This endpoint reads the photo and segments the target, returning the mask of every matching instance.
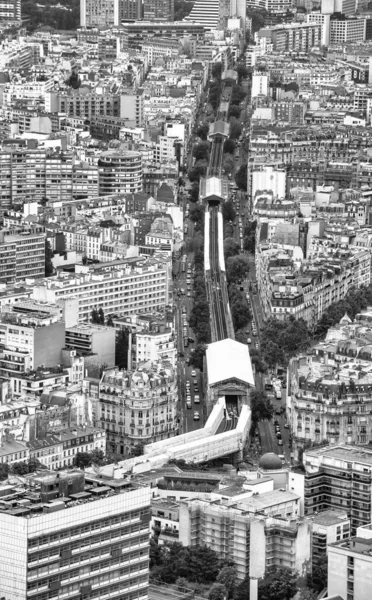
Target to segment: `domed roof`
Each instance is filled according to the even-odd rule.
[[[282,468],[282,462],[278,455],[274,453],[270,452],[271,453],[265,453],[261,458],[259,462],[259,468],[266,470],[278,470]]]

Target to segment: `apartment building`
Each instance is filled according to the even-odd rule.
[[[109,450],[127,457],[141,453],[141,448],[145,444],[170,438],[176,434],[178,428],[177,421],[177,407],[178,399],[177,374],[168,362],[147,362],[138,363],[135,372],[127,371],[111,370],[105,371],[100,383],[99,398],[97,405],[96,417],[100,427],[106,430],[107,440],[107,446]]]
[[[330,545],[328,549],[328,592],[329,596],[341,597],[347,600],[369,600],[372,581],[372,524],[367,524],[357,528],[356,536],[346,541],[340,541]]]
[[[364,285],[369,285],[371,278],[371,255],[367,249],[349,248],[345,253],[342,259],[336,258],[337,253],[332,254],[332,247],[340,245],[329,241],[330,247],[330,255],[326,252],[317,254],[309,252],[305,263],[298,248],[301,244],[301,232],[299,227],[295,228],[296,239],[290,239],[292,225],[287,223],[282,225],[283,233],[279,243],[269,243],[264,241],[257,245],[256,252],[256,272],[261,301],[265,318],[274,317],[283,321],[289,315],[304,319],[310,328],[314,326],[319,320],[326,309],[332,304],[345,297],[351,286],[360,287]],[[281,228],[277,224],[276,239]],[[314,238],[314,243],[323,241]],[[299,259],[302,265],[300,270],[299,266]]]
[[[98,162],[99,192],[99,196],[122,193],[128,194],[133,193],[137,193],[142,191],[142,178],[143,174],[142,163],[142,156],[140,152],[128,151],[116,151],[108,150],[101,154]]]
[[[0,375],[9,379],[12,375],[23,373],[28,369],[35,369],[41,366],[50,367],[56,366],[61,361],[61,351],[64,345],[65,329],[65,324],[60,315],[36,303],[28,302],[21,302],[7,309],[2,315],[0,326],[0,338],[2,345],[0,356]]]
[[[298,518],[298,496],[282,490],[259,494],[238,502],[234,499],[227,503],[220,500],[209,500],[193,499],[181,501],[179,516],[179,541],[185,545],[205,544],[213,549],[224,559],[233,560],[237,570],[238,579],[243,579],[248,576],[261,578],[269,566],[286,566],[300,572],[305,561],[310,558],[311,536],[311,528],[308,520]]]
[[[99,599],[105,594],[114,600],[146,600],[148,593],[148,549],[150,514],[150,487],[136,487],[127,480],[105,480],[104,484],[95,476],[86,476],[80,471],[69,470],[57,473],[43,472],[37,475],[29,476],[21,487],[14,484],[2,486],[2,503],[0,511],[0,527],[2,542],[0,553],[0,577],[3,595],[9,600],[47,600],[51,597],[58,599],[67,596],[72,600],[84,598]]]
[[[312,517],[312,562],[313,566],[317,564],[327,562],[328,546],[341,540],[350,539],[350,520],[345,511],[326,510]]]
[[[146,21],[165,21],[170,22],[174,21],[174,0],[149,0],[144,3],[143,8],[143,19]]]
[[[45,276],[45,234],[37,232],[25,231],[19,234],[12,234],[11,231],[3,230],[0,233],[0,281],[4,283],[11,284],[17,283],[23,281],[28,278],[37,279]]]
[[[0,21],[21,21],[21,4],[20,0],[0,0]]]
[[[266,45],[269,38],[273,51],[281,53],[286,52],[309,52],[312,48],[320,46],[322,38],[321,25],[316,22],[310,22],[308,23],[297,23],[281,25],[277,25],[269,29],[260,29],[255,35],[256,43],[260,44],[260,38],[266,39]]]
[[[174,331],[170,328],[163,325],[159,325],[156,323],[152,323],[149,331],[139,332],[136,335],[136,364],[138,364],[142,361],[155,361],[164,360],[169,361],[174,369],[176,365],[177,348]]]
[[[341,43],[354,42],[360,42],[366,40],[366,25],[367,21],[365,17],[359,18],[354,18],[350,17],[346,19],[330,19],[330,45],[337,45]]]
[[[89,321],[92,310],[102,308],[106,315],[113,314],[123,316],[157,310],[162,310],[170,302],[170,285],[171,277],[169,264],[163,259],[159,260],[155,258],[125,259],[103,265],[97,265],[97,269],[92,268],[88,273],[78,273],[74,275],[63,273],[58,273],[58,277],[51,280],[46,279],[39,285],[34,286],[33,299],[53,303],[73,297],[77,299],[79,304],[79,322]]]
[[[321,511],[331,509],[345,511],[350,519],[351,523],[351,532],[354,536],[357,528],[371,522],[371,485],[372,451],[365,447],[341,445],[334,445],[313,449],[305,450],[303,460],[306,473],[305,478],[305,514],[312,515]]]
[[[119,25],[119,0],[80,0],[80,25],[83,27],[97,27],[101,28],[106,27],[114,27]]]
[[[98,364],[105,364],[109,368],[115,366],[115,330],[111,327],[107,327],[92,323],[87,324],[82,323],[73,327],[66,328],[65,337],[65,347],[69,349],[76,350],[79,354],[88,355],[96,355]]]

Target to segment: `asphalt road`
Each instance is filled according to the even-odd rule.
[[[191,328],[189,327],[188,322],[193,304],[193,297],[187,295],[187,264],[193,260],[192,254],[187,255],[186,271],[182,273],[181,259],[177,260],[176,269],[178,275],[173,282],[175,302],[175,318],[177,337],[177,346],[179,354],[178,363],[179,405],[180,427],[180,433],[186,433],[197,429],[204,426],[203,416],[204,410],[202,383],[202,377],[200,371],[191,367],[186,364],[186,359],[190,357],[192,350],[196,347],[196,338]],[[186,381],[190,381],[190,392],[191,408],[187,408],[186,403],[187,390],[186,385]],[[190,236],[192,237],[194,232],[194,224],[188,219],[187,221],[189,228],[185,239]],[[187,337],[195,341],[186,347],[184,345],[184,326],[187,330]],[[199,412],[200,416],[199,420],[194,419],[194,412]],[[184,294],[178,295],[177,291],[182,288],[184,290]],[[195,396],[199,395],[200,403],[195,403]],[[186,307],[185,319],[181,309]],[[190,284],[192,294],[193,277],[192,275]],[[197,385],[198,392],[194,391]],[[190,374],[195,371],[195,375]]]

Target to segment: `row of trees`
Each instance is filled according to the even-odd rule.
[[[33,473],[40,469],[44,469],[48,468],[38,460],[34,458],[30,458],[29,460],[16,462],[11,465],[6,463],[0,464],[0,481],[3,481],[7,479],[8,475],[22,476]]]
[[[197,345],[194,352],[190,356],[190,364],[201,370],[203,369],[203,361],[206,349],[206,345],[211,341],[210,320],[210,312],[206,292],[204,272],[204,251],[202,246],[194,253],[194,260],[195,270],[193,287],[194,297],[194,303],[190,314],[189,323],[195,334],[197,339]],[[202,229],[198,234],[202,238]]]
[[[250,600],[250,579],[248,575],[242,582],[238,580],[235,566],[233,562],[228,560],[221,560],[217,553],[206,546],[201,545],[193,546],[184,546],[177,542],[158,545],[158,535],[150,541],[150,558],[151,580],[171,584],[175,584],[180,592],[192,591],[205,593],[205,586],[209,586],[208,600]],[[315,568],[315,576],[309,576],[299,577],[289,569],[274,566],[268,569],[263,578],[258,581],[258,597],[262,600],[291,600],[299,590],[299,600],[316,600],[317,592],[325,588],[326,578],[325,570]]]
[[[287,366],[289,359],[299,352],[304,351],[310,346],[310,338],[306,323],[303,319],[296,320],[292,315],[288,319],[281,321],[274,318],[269,319],[265,324],[262,330],[261,341],[261,349],[262,357],[266,364],[271,368],[278,364],[283,366]]]
[[[314,332],[316,337],[321,337],[325,336],[329,328],[337,324],[346,313],[353,320],[357,314],[372,304],[372,284],[368,285],[370,286],[358,288],[351,288],[345,298],[331,305],[323,314],[316,327]]]
[[[231,283],[228,288],[229,301],[233,323],[234,329],[236,332],[240,332],[248,324],[251,319],[251,312],[248,304],[246,299],[241,292],[238,285]],[[243,258],[241,257],[235,257],[238,258]]]
[[[296,320],[293,316],[289,316],[286,320],[280,321],[274,318],[268,320],[262,329],[261,344],[262,359],[267,366],[271,368],[278,364],[285,367],[287,366],[289,360],[298,353],[306,351],[310,344],[312,339],[306,323],[303,319]],[[329,328],[337,324],[346,313],[352,320],[360,312],[372,304],[372,284],[368,286],[360,288],[352,288],[345,298],[331,305],[324,313],[314,329],[314,337],[319,339],[325,336]]]

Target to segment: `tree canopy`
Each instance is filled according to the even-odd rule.
[[[191,187],[190,189],[189,196],[189,200],[192,202],[197,202],[199,198],[199,185],[197,182],[193,182]]]
[[[178,542],[167,543],[157,548],[153,546],[150,549],[150,559],[153,565],[152,578],[165,583],[174,583],[181,577],[191,582],[207,583],[214,583],[220,570],[220,559],[216,552],[206,546],[184,546]]]
[[[287,365],[289,359],[300,351],[306,350],[310,344],[310,338],[306,323],[303,319],[296,320],[292,315],[289,318],[282,321],[272,318],[267,321],[263,327],[261,339],[261,349],[262,355],[265,361],[271,368],[276,364]]]
[[[54,270],[53,263],[52,264],[53,253],[49,240],[45,239],[45,277],[48,277],[53,274]]]
[[[256,424],[260,421],[266,419],[271,419],[273,415],[274,410],[273,406],[268,397],[266,393],[260,390],[252,389],[250,393],[250,403],[252,414],[252,423]]]
[[[209,130],[209,123],[203,123],[203,124],[199,126],[196,133],[198,137],[199,137],[206,142],[207,138]]]
[[[345,298],[333,304],[324,312],[315,329],[315,335],[318,337],[322,337],[327,333],[328,329],[338,323],[345,314],[346,313],[353,320],[358,313],[372,304],[372,284],[368,285],[370,286],[358,288],[351,288]]]
[[[243,255],[229,257],[226,262],[226,275],[228,283],[236,283],[246,278],[249,272],[249,261],[247,257]]]
[[[224,143],[223,152],[227,154],[234,154],[236,148],[236,144],[234,140],[228,137]]]
[[[258,591],[260,600],[291,600],[296,593],[297,589],[297,577],[290,569],[284,568],[272,567],[267,570],[263,579],[259,580]]]
[[[225,261],[229,258],[233,256],[235,256],[239,254],[240,250],[239,244],[236,242],[234,238],[229,237],[224,240],[224,255]]]
[[[243,235],[243,243],[244,249],[248,251],[249,253],[253,254],[255,253],[256,231],[257,225],[257,221],[248,221],[245,227]]]
[[[247,164],[243,164],[245,165],[241,165],[241,166],[235,175],[235,181],[238,188],[246,192],[247,190]]]
[[[123,328],[118,331],[116,335],[115,354],[115,364],[121,369],[126,369],[128,364],[129,332],[130,334],[129,328]]]
[[[210,147],[210,143],[207,141],[203,141],[198,144],[194,145],[192,154],[196,161],[201,160],[207,160],[208,162],[209,157]]]
[[[236,214],[233,202],[231,200],[225,201],[222,206],[223,221],[229,221],[233,222],[236,218]]]

